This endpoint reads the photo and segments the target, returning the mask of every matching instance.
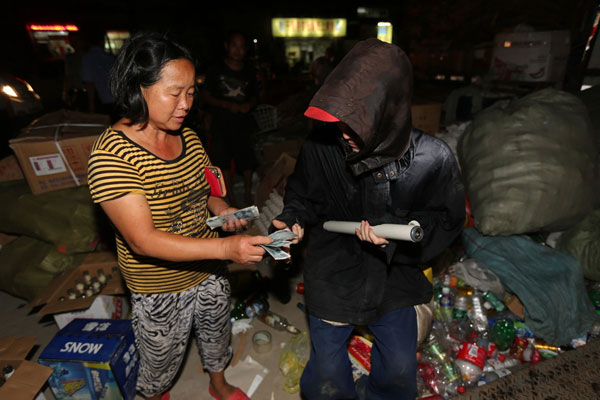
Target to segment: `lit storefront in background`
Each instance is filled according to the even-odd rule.
[[[272,25],[273,36],[278,37],[342,37],[346,35],[346,19],[342,18],[329,19],[309,18],[273,18]]]
[[[81,33],[79,27],[74,24],[44,24],[30,23],[27,27],[30,37],[34,44],[40,49],[47,49],[46,54],[50,57],[63,58],[77,50],[73,48],[70,38],[70,34]],[[118,52],[130,35],[128,31],[113,30],[105,31],[104,46],[105,51],[114,54]]]
[[[393,27],[391,23],[389,22],[378,22],[377,27],[377,38],[383,42],[392,43],[392,33]]]
[[[69,37],[69,33],[79,31],[78,25],[72,24],[37,24],[33,23],[27,25],[28,32],[34,44],[47,48],[50,56],[60,58],[70,53]]]
[[[130,33],[127,31],[122,31],[110,30],[106,32],[105,43],[105,51],[116,55],[123,45],[130,37]]]
[[[346,37],[347,20],[344,18],[272,18],[272,33],[274,38],[283,38],[285,41],[286,56],[289,66],[293,67],[298,63],[308,66],[313,60],[325,54],[326,49],[332,45],[333,41],[337,38]]]

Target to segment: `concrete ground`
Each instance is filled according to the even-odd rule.
[[[279,359],[282,347],[292,336],[290,333],[278,331],[255,319],[247,332],[234,335],[232,341],[234,360],[238,360],[235,369],[238,374],[238,379],[232,377],[229,381],[247,390],[256,374],[245,359],[249,356],[261,366],[260,371],[266,368],[268,372],[253,394],[251,399],[264,400],[283,400],[300,399],[300,394],[289,394],[282,389],[285,378],[279,367]],[[25,300],[0,291],[0,302],[3,306],[3,311],[0,315],[1,336],[11,336],[20,337],[31,336],[36,337],[38,346],[31,352],[31,361],[36,361],[42,351],[59,330],[52,318],[44,317],[32,313]],[[195,399],[202,400],[213,400],[208,391],[208,375],[202,371],[202,366],[195,342],[191,340],[185,361],[170,393],[173,400]],[[269,296],[270,310],[286,317],[291,323],[302,331],[306,331],[307,325],[303,312],[297,307],[297,302],[303,302],[303,296],[293,291],[291,299],[286,305]],[[252,335],[259,330],[267,330],[272,335],[272,348],[269,352],[259,353],[252,346]],[[47,385],[42,392],[47,400],[55,399]],[[290,282],[293,289],[301,280],[301,275]],[[142,400],[142,396],[136,396],[136,400]],[[258,265],[260,270],[265,265]]]

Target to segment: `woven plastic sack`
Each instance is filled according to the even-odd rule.
[[[33,300],[41,290],[45,288],[56,275],[68,269],[72,269],[80,264],[87,254],[66,255],[62,254],[52,245],[33,238],[22,236],[2,246],[0,253],[0,289],[15,296],[29,300]]]
[[[498,103],[478,114],[460,138],[457,150],[476,228],[485,235],[507,235],[541,231],[567,230],[593,209],[598,185],[598,150],[595,135],[592,131],[587,110],[578,98],[568,93],[549,88],[531,94],[509,103]]]
[[[113,234],[105,216],[98,206],[94,205],[87,186],[62,190],[36,195],[32,194],[25,181],[16,181],[0,183],[0,231],[18,235],[28,236],[55,245],[58,250],[65,254],[92,252],[101,239],[110,240]]]
[[[561,235],[556,244],[556,248],[572,255],[581,263],[583,269],[583,273],[586,278],[600,282],[600,208],[591,213],[575,226]]]

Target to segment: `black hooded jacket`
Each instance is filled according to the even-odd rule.
[[[364,143],[359,153],[354,153],[342,140],[335,124],[327,124],[316,130],[306,140],[299,155],[294,173],[288,178],[284,200],[284,211],[277,218],[291,226],[297,221],[307,228],[307,257],[304,265],[305,299],[308,312],[319,318],[362,325],[370,323],[386,313],[399,308],[429,302],[432,296],[432,288],[418,265],[433,258],[452,242],[461,231],[465,219],[464,191],[455,158],[444,142],[411,127],[412,70],[408,58],[398,47],[372,38],[358,43],[337,66],[311,101],[311,105],[327,112],[352,128]],[[374,225],[385,223],[405,224],[412,220],[418,220],[424,230],[424,239],[417,243],[392,241],[383,249],[370,243],[360,241],[356,235],[341,234],[324,231],[323,223],[329,220],[359,221],[365,219]]]

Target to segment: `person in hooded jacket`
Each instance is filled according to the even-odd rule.
[[[417,368],[416,353],[418,328],[416,306],[431,302],[432,286],[419,267],[440,253],[459,235],[465,219],[464,190],[456,160],[445,142],[411,127],[412,68],[409,59],[399,47],[372,38],[357,43],[332,72],[311,101],[305,113],[307,117],[331,123],[328,127],[313,132],[304,142],[293,173],[286,183],[283,212],[271,222],[276,229],[291,228],[302,239],[305,227],[309,231],[304,268],[305,298],[311,341],[311,353],[300,382],[302,391],[308,400],[358,398],[347,352],[347,341],[356,325],[368,326],[375,338],[371,354],[371,371],[364,389],[366,399],[413,399],[417,396],[416,384]],[[385,223],[405,224],[417,220],[425,232],[423,239],[416,243],[384,239],[374,234],[372,226]],[[323,223],[329,220],[362,221],[354,236],[323,230]]]

